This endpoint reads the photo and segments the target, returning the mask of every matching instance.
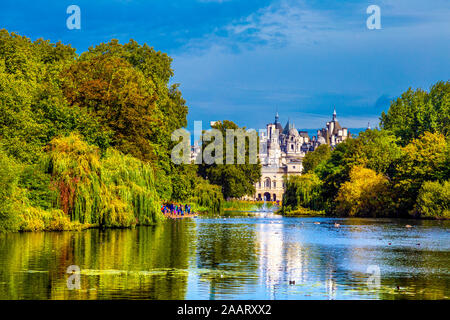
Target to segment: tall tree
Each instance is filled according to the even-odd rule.
[[[61,83],[60,73],[75,61],[76,55],[74,49],[59,42],[55,44],[39,39],[33,42],[28,38],[0,29],[0,142],[7,153],[20,161],[31,163],[36,161],[42,153],[42,149],[55,135],[66,135],[73,131],[79,131],[88,142],[97,144],[105,150],[109,143],[109,133],[102,130],[96,118],[88,117],[82,110],[69,108],[60,87]]]
[[[312,152],[308,152],[305,156],[303,160],[303,173],[313,172],[316,167],[322,162],[326,162],[330,157],[331,155],[331,151],[330,147],[326,144],[323,144],[318,147]]]
[[[323,187],[324,199],[328,199],[330,207],[334,206],[333,200],[336,196],[341,185],[350,180],[350,172],[354,166],[361,166],[376,171],[374,172],[393,176],[396,163],[402,154],[401,149],[396,143],[398,139],[388,131],[375,129],[362,132],[356,139],[348,139],[342,143],[338,144],[331,154],[331,156],[328,161],[321,163],[316,167],[315,171],[324,183]]]
[[[406,212],[412,210],[417,198],[420,188],[425,181],[441,181],[449,179],[447,166],[449,147],[444,136],[438,133],[432,133],[426,132],[422,137],[412,140],[410,144],[403,148],[403,154],[395,168],[396,172],[393,181],[399,210]]]
[[[187,107],[177,84],[169,84],[173,73],[171,66],[172,59],[166,54],[156,51],[147,45],[139,45],[136,41],[132,40],[122,46],[116,39],[109,42],[101,44],[91,48],[80,56],[79,63],[88,63],[92,60],[110,59],[110,61],[120,61],[120,66],[127,70],[125,74],[134,74],[134,78],[127,78],[126,83],[130,86],[129,80],[134,81],[134,93],[148,96],[137,104],[127,104],[126,109],[130,111],[125,122],[116,121],[118,126],[115,130],[124,131],[124,134],[116,134],[116,142],[122,144],[124,152],[130,152],[142,160],[152,160],[156,170],[158,191],[164,199],[170,199],[174,191],[173,186],[180,178],[177,172],[177,166],[170,161],[170,152],[176,143],[171,141],[171,132],[187,125]],[[124,129],[124,123],[142,123],[135,129]],[[120,96],[116,101],[122,101],[127,96]],[[143,114],[141,119],[136,118]],[[174,193],[174,197],[180,196]]]
[[[410,88],[396,100],[392,102],[387,114],[383,112],[380,119],[382,128],[390,130],[397,136],[401,138],[400,143],[404,146],[412,140],[421,136],[426,132],[438,132],[447,135],[450,131],[450,81],[444,82],[441,81],[432,86],[429,93],[421,89],[413,90]]]
[[[237,130],[241,129],[246,131],[246,128],[240,128],[231,121],[225,120],[222,122],[218,122],[211,128],[219,130],[223,139],[223,146],[220,150],[223,154],[223,164],[208,164],[204,163],[199,166],[199,174],[213,184],[221,186],[224,198],[239,198],[246,195],[251,195],[255,193],[255,189],[254,184],[261,178],[261,166],[259,161],[255,164],[250,164],[250,144],[248,139],[245,140],[245,159],[244,164],[238,164],[238,146],[237,139],[234,140],[234,151],[233,164],[226,164],[226,160],[227,156],[232,156],[227,152],[226,141],[226,133],[227,129]],[[214,144],[214,140],[209,143],[203,143],[203,152],[209,144]]]
[[[335,212],[340,215],[359,216],[371,216],[376,217],[389,216],[392,211],[392,196],[389,187],[389,181],[383,174],[378,174],[373,170],[365,168],[361,166],[354,166],[350,173],[350,180],[342,184],[336,199],[336,208]]]
[[[152,151],[150,140],[154,133],[153,128],[159,125],[158,112],[155,102],[156,96],[153,82],[145,78],[142,73],[135,69],[125,59],[106,55],[79,61],[66,70],[63,85],[63,90],[68,102],[72,105],[87,109],[92,115],[100,120],[105,128],[113,132],[113,145],[122,152],[131,154],[144,161],[150,161],[155,155]]]

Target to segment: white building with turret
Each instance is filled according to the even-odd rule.
[[[294,123],[289,120],[284,127],[280,124],[278,112],[276,113],[275,122],[267,124],[266,130],[260,130],[260,148],[259,157],[262,167],[262,176],[260,181],[255,184],[256,191],[253,197],[256,200],[263,200],[274,201],[281,200],[285,190],[284,177],[291,175],[300,175],[303,169],[302,161],[306,153],[315,150],[320,144],[327,144],[332,148],[350,137],[350,133],[348,129],[341,126],[337,120],[336,110],[334,109],[332,120],[326,123],[326,127],[317,131],[317,135],[311,139],[307,132],[297,130]]]

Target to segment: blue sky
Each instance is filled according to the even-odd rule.
[[[295,122],[297,128],[320,128],[329,120],[335,106],[341,124],[350,128],[366,126],[368,121],[375,125],[382,110],[388,110],[390,100],[398,96],[409,87],[428,89],[436,80],[450,80],[450,0],[323,1],[265,0],[147,0],[43,1],[1,0],[0,27],[35,39],[41,38],[70,43],[80,54],[90,46],[116,38],[123,43],[132,38],[141,43],[146,43],[172,56],[175,75],[172,81],[181,84],[181,89],[189,107],[188,128],[193,127],[193,120],[202,120],[207,123],[212,120],[228,119],[248,128],[262,128],[271,121],[277,109],[283,123],[289,118]],[[81,9],[81,30],[67,30],[66,25],[66,7],[76,3]],[[367,8],[371,3],[381,7],[381,30],[370,30],[366,28]]]

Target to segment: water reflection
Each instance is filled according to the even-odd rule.
[[[198,222],[198,232],[196,264],[198,277],[200,284],[200,292],[206,294],[204,298],[213,299],[224,299],[231,298],[235,295],[246,290],[247,286],[252,286],[256,284],[256,271],[258,267],[257,254],[255,246],[256,238],[255,228],[252,224],[244,223],[227,223],[225,219],[200,219]]]
[[[138,228],[131,230],[89,230],[82,232],[0,234],[0,299],[260,299],[392,299],[401,298],[424,299],[448,299],[450,282],[450,249],[449,222],[354,219],[310,218],[286,218],[262,215],[253,217],[203,218],[181,221],[170,221],[159,226]],[[81,269],[81,290],[67,290],[68,265],[78,265]],[[381,286],[377,289],[369,288],[367,267],[375,264],[381,269]],[[410,229],[404,228],[407,223],[414,226]]]
[[[0,299],[102,299],[125,298],[161,299],[185,299],[188,273],[188,257],[192,249],[189,245],[189,238],[193,237],[191,224],[181,224],[168,223],[158,227],[139,228],[132,230],[90,230],[83,232],[43,233],[29,233],[0,235]],[[69,265],[78,265],[81,269],[81,290],[67,290],[67,277],[66,270]]]

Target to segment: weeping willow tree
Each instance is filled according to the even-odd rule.
[[[314,174],[306,174],[299,176],[291,176],[286,179],[286,190],[282,204],[282,212],[284,213],[301,209],[303,208],[318,211],[323,210],[323,204],[321,192],[321,180]]]
[[[149,165],[144,163],[138,159],[129,155],[125,155],[118,151],[113,149],[109,149],[105,157],[102,161],[102,167],[101,174],[105,183],[113,193],[113,194],[132,207],[134,216],[139,224],[152,224],[157,222],[163,218],[159,209],[159,199],[155,185],[155,178],[153,168]]]
[[[105,156],[101,160],[99,149],[84,142],[74,133],[67,137],[53,139],[47,149],[47,157],[43,164],[44,168],[52,177],[51,187],[56,191],[55,207],[60,208],[72,221],[104,227],[128,227],[138,224],[153,224],[162,218],[158,206],[159,199],[154,188],[154,178],[151,166],[132,157],[111,149],[107,151]]]
[[[204,211],[208,211],[214,213],[218,213],[222,211],[224,201],[221,188],[220,186],[210,184],[206,181],[201,181],[196,187],[191,198],[191,202],[200,207],[195,209]]]
[[[12,212],[14,195],[17,189],[17,182],[18,178],[17,171],[19,171],[19,167],[15,161],[6,155],[6,154],[0,144],[0,231],[12,229],[15,224],[15,217]]]

